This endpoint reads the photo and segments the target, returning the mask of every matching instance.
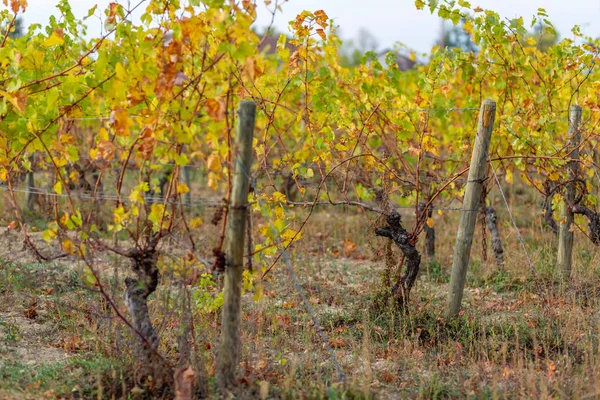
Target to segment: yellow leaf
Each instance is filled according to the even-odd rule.
[[[6,181],[7,177],[7,170],[4,168],[0,168],[0,180],[5,181]]]
[[[147,219],[153,223],[153,231],[156,232],[160,231],[161,228],[160,223],[162,219],[164,224],[169,217],[169,212],[165,210],[164,204],[151,204],[151,211]],[[164,220],[163,218],[164,215]]]
[[[208,185],[212,190],[216,190],[218,186],[218,184],[217,175],[213,172],[209,172],[208,179]]]
[[[263,300],[264,298],[264,285],[262,282],[258,282],[255,286],[255,290],[254,294],[252,298],[254,301],[259,302]]]
[[[212,154],[208,157],[207,164],[208,169],[216,172],[220,172],[221,170],[221,164],[219,158],[219,157],[214,154]]]
[[[426,219],[426,224],[429,228],[433,228],[434,224],[434,222],[433,218],[430,217]]]
[[[586,175],[590,178],[593,178],[594,176],[594,170],[592,168],[588,168],[586,171]]]
[[[200,217],[192,219],[189,223],[190,227],[193,229],[199,228],[203,223],[202,219]]]
[[[79,244],[78,253],[79,257],[83,258],[84,257],[86,256],[86,252],[87,252],[86,248],[84,244]]]
[[[65,239],[63,243],[63,247],[64,251],[70,254],[74,254],[75,250],[75,247],[72,241],[68,239]]]
[[[108,131],[104,128],[100,128],[97,136],[99,141],[101,142],[103,141],[107,141],[109,140],[109,136]]]
[[[512,171],[508,170],[506,170],[506,172],[505,179],[507,183],[512,184],[513,182],[513,175]]]
[[[286,202],[286,195],[280,192],[276,192],[274,193],[273,194],[272,201],[275,202]]]
[[[126,109],[117,109],[113,111],[112,115],[113,121],[113,125],[115,132],[117,136],[128,136],[130,132],[130,128],[133,124]]]
[[[55,193],[60,194],[62,194],[62,184],[59,180],[54,186],[53,188]]]
[[[27,104],[27,99],[28,97],[26,93],[19,92],[13,93],[8,93],[4,91],[0,90],[0,95],[8,99],[17,111],[21,114],[24,112]]]
[[[340,151],[347,151],[348,149],[344,144],[340,143],[339,143],[335,145],[335,148]]]
[[[45,230],[42,235],[43,240],[49,243],[52,239],[56,237],[56,233],[54,230],[48,229],[49,230]]]
[[[549,175],[549,179],[553,181],[558,181],[560,178],[560,174],[559,176],[558,172],[554,172]]]
[[[186,183],[179,183],[177,187],[177,190],[178,194],[185,194],[189,192],[190,190]]]
[[[59,36],[58,36],[56,32],[53,32],[51,36],[47,39],[45,40],[43,44],[45,47],[49,47],[57,45],[61,45],[64,43],[64,39]]]

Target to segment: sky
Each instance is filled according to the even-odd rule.
[[[426,53],[438,39],[441,29],[440,20],[425,10],[420,11],[415,8],[413,0],[370,0],[366,1],[348,0],[289,0],[282,5],[282,12],[277,12],[274,25],[279,31],[288,32],[287,23],[303,10],[317,11],[322,8],[340,29],[342,38],[356,38],[362,28],[366,30],[377,39],[378,50],[384,50],[399,42],[420,53]],[[538,8],[545,8],[551,20],[561,37],[572,37],[571,28],[575,25],[580,25],[583,34],[600,38],[600,0],[470,0],[471,5],[493,10],[508,18],[523,16],[526,22],[531,21]],[[28,0],[29,6],[23,17],[25,24],[38,23],[45,25],[50,15],[59,12],[56,8],[57,0]],[[112,0],[70,0],[75,16],[82,18],[87,15],[87,10],[98,4],[98,9],[104,9]],[[258,13],[257,26],[268,26],[272,15],[267,11],[263,0],[258,0]],[[100,33],[100,20],[91,17],[88,21],[88,35],[97,37]],[[142,6],[134,15],[134,21],[142,12]],[[126,5],[128,0],[119,0],[119,3]],[[129,0],[133,4],[137,4],[139,0]]]

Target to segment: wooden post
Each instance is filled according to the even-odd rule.
[[[460,220],[455,245],[453,261],[447,307],[447,316],[452,317],[459,313],[463,295],[465,280],[470,257],[473,235],[480,203],[483,180],[485,176],[489,145],[495,117],[496,103],[492,100],[484,100],[480,109],[477,131],[473,150]]]
[[[182,176],[184,183],[188,186],[189,190],[188,192],[183,195],[184,199],[184,204],[189,207],[190,207],[192,202],[191,197],[191,172],[190,170],[191,166],[187,165],[183,167]]]
[[[247,219],[247,202],[249,187],[249,177],[252,158],[252,146],[256,109],[255,103],[250,101],[242,101],[239,106],[239,120],[236,143],[234,175],[228,220],[225,279],[224,286],[224,302],[222,315],[221,340],[218,356],[218,379],[220,387],[223,392],[234,385],[239,356],[240,345],[239,332],[241,305],[241,293],[242,283],[245,228]]]
[[[568,181],[564,201],[564,205],[561,216],[561,222],[559,228],[559,240],[557,260],[562,269],[563,278],[568,279],[570,276],[572,265],[572,255],[573,239],[574,235],[571,229],[574,219],[573,213],[571,209],[572,204],[575,200],[576,194],[576,185],[574,181],[577,177],[579,168],[577,161],[569,161],[567,168]],[[569,112],[569,124],[567,144],[568,158],[579,159],[579,144],[581,139],[580,128],[582,113],[582,108],[577,105],[571,105]]]
[[[26,206],[29,211],[34,211],[35,201],[34,187],[35,187],[34,173],[32,170],[31,172],[27,172],[26,177]]]
[[[34,191],[35,183],[34,174],[33,170],[26,174],[26,206],[29,211],[34,211],[35,201],[35,196]],[[34,155],[29,156],[29,161],[33,169],[34,159]]]
[[[430,261],[435,258],[435,229],[433,226],[429,226],[427,223],[430,218],[432,218],[433,213],[432,211],[432,207],[425,209],[426,203],[422,202],[418,204],[418,209],[419,215],[417,216],[425,221],[424,229],[425,233],[425,253]]]
[[[191,184],[191,170],[192,166],[188,164],[182,167],[181,166],[181,170],[180,179],[185,183],[189,190],[183,196],[183,204],[188,207],[191,207],[191,193],[192,189]],[[183,152],[186,150],[184,145],[181,152]]]

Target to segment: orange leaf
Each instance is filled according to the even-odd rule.
[[[323,29],[316,29],[317,35],[318,33],[320,37],[324,40],[326,40],[326,35]]]
[[[225,105],[222,99],[208,99],[206,103],[207,111],[208,115],[216,121],[220,121],[224,120],[225,114]]]
[[[129,129],[133,124],[129,117],[128,111],[125,109],[118,109],[113,111],[111,117],[113,124],[114,129],[117,136],[129,136]]]
[[[115,147],[113,143],[109,141],[101,141],[98,146],[98,150],[100,158],[107,161],[111,161],[114,157]]]
[[[141,154],[145,161],[149,160],[153,152],[155,146],[156,140],[153,136],[153,131],[148,127],[144,127],[141,134],[141,143],[138,147],[138,150]]]

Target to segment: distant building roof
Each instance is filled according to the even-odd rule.
[[[262,40],[258,47],[259,53],[266,54],[275,54],[277,51],[277,43],[279,39],[279,35],[269,34]],[[286,40],[286,46],[292,54],[297,48],[297,46],[292,45]]]
[[[396,63],[400,71],[407,71],[413,69],[417,63],[417,62],[413,60],[408,56],[389,49],[379,52],[379,60],[382,65],[386,65],[386,59],[387,53],[391,52],[395,54],[396,58]]]

